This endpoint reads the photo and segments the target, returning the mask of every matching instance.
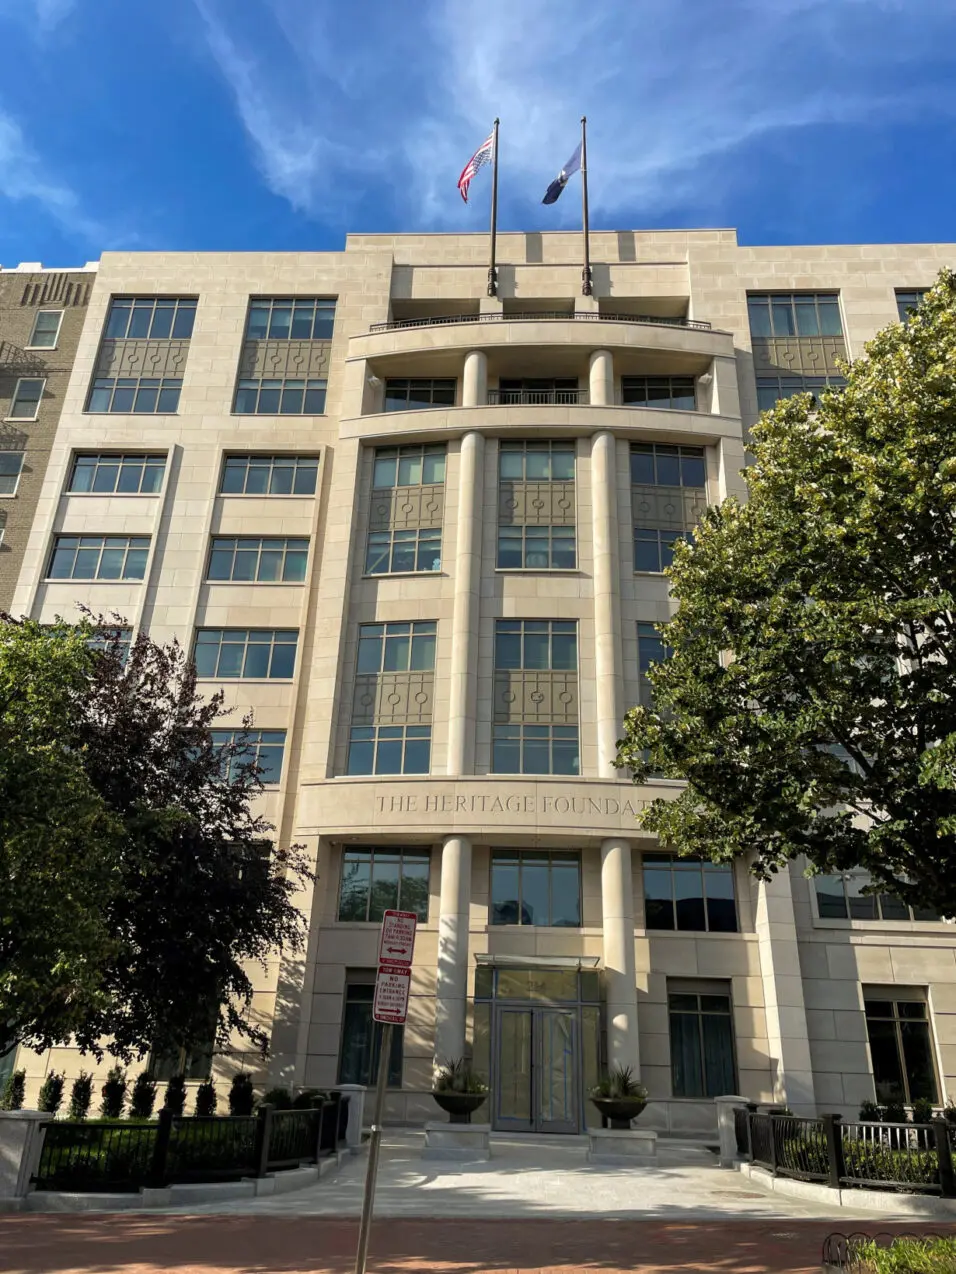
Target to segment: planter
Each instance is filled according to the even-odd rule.
[[[638,1117],[645,1108],[647,1103],[644,1098],[597,1098],[591,1097],[591,1101],[603,1117],[607,1119],[612,1130],[628,1130],[633,1119]]]
[[[434,1091],[432,1095],[438,1106],[449,1115],[449,1122],[453,1124],[470,1124],[472,1113],[480,1107],[486,1100],[486,1094],[458,1093],[443,1091]]]

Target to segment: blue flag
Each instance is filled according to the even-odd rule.
[[[579,142],[572,155],[560,172],[558,176],[549,186],[545,195],[542,200],[542,204],[552,204],[556,202],[567,183],[571,175],[580,169],[582,146]]]

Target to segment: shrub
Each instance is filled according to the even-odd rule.
[[[928,1098],[918,1098],[914,1100],[912,1108],[912,1118],[914,1123],[927,1123],[931,1122],[934,1116],[934,1105]]]
[[[100,1112],[102,1117],[108,1119],[118,1119],[122,1117],[128,1086],[127,1073],[118,1065],[111,1068],[102,1086]]]
[[[218,1097],[213,1080],[209,1080],[200,1084],[196,1092],[194,1112],[197,1117],[211,1117],[215,1114],[218,1103]]]
[[[633,1071],[631,1067],[617,1065],[612,1068],[591,1091],[590,1097],[600,1099],[614,1099],[635,1098],[647,1100],[648,1090],[633,1077]]]
[[[956,1101],[947,1094],[942,1113],[944,1118],[951,1124],[956,1124]]]
[[[91,1074],[81,1071],[72,1084],[68,1112],[69,1120],[80,1121],[86,1119],[92,1102],[92,1090],[93,1078]]]
[[[902,1123],[907,1122],[907,1115],[905,1107],[902,1102],[889,1102],[884,1105],[882,1109],[882,1117],[884,1122],[891,1123]]]
[[[130,1119],[150,1119],[153,1114],[156,1097],[157,1083],[146,1071],[142,1071],[136,1078],[132,1090],[129,1114]]]
[[[247,1072],[241,1071],[233,1077],[228,1098],[230,1112],[231,1116],[248,1116],[252,1114],[254,1105],[254,1093],[251,1075]]]
[[[325,1099],[326,1095],[323,1091],[313,1088],[306,1088],[299,1091],[293,1099],[292,1104],[292,1108],[297,1110],[306,1109],[311,1109],[316,1102]]]
[[[186,1080],[183,1074],[172,1076],[167,1084],[164,1096],[163,1108],[171,1112],[174,1117],[181,1117],[184,1112],[186,1097]]]
[[[272,1106],[278,1110],[288,1110],[293,1108],[293,1101],[292,1096],[288,1089],[278,1087],[274,1087],[266,1092],[260,1104],[267,1104]]]
[[[478,1095],[488,1093],[488,1087],[484,1080],[474,1071],[465,1059],[457,1059],[448,1063],[437,1071],[433,1087],[435,1092]]]
[[[917,1238],[898,1238],[888,1247],[881,1247],[872,1239],[855,1246],[854,1252],[861,1274],[956,1274],[956,1238],[921,1239]]]
[[[22,1109],[25,1095],[25,1069],[15,1070],[9,1075],[0,1098],[0,1110],[11,1111]]]
[[[860,1105],[858,1117],[861,1122],[878,1122],[881,1118],[881,1109],[879,1105],[873,1101],[869,1100],[864,1100]]]
[[[65,1077],[51,1070],[47,1075],[40,1089],[38,1100],[38,1110],[56,1115],[59,1110],[63,1100]]]

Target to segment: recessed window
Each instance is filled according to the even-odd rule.
[[[553,570],[563,569],[574,569],[576,565],[576,535],[574,526],[503,525],[498,529],[497,565],[499,569]]]
[[[68,485],[69,493],[117,494],[157,494],[161,490],[167,457],[162,454],[119,454],[89,453],[75,455]]]
[[[519,620],[497,620],[495,627],[495,669],[548,670],[577,671],[577,621]]]
[[[234,455],[225,458],[220,488],[221,494],[266,495],[311,495],[315,494],[318,465],[318,457],[292,455]]]
[[[375,1086],[383,1035],[383,1025],[374,1021],[372,1014],[374,994],[375,971],[347,971],[344,999],[338,1082]],[[402,1082],[404,1028],[396,1026],[392,1028],[392,1040],[387,1069],[387,1083],[389,1087],[400,1087]]]
[[[150,1076],[161,1083],[167,1081],[175,1076],[182,1075],[189,1081],[203,1081],[209,1078],[212,1066],[215,1044],[216,1022],[212,1021],[208,1034],[204,1040],[195,1044],[190,1048],[180,1048],[164,1049],[155,1045],[151,1050],[147,1069]]]
[[[207,575],[209,581],[279,582],[301,583],[305,580],[309,543],[308,538],[218,537],[214,537],[211,544]]]
[[[931,289],[928,288],[916,288],[918,289],[900,290],[895,291],[899,319],[903,322],[908,321],[909,317],[916,312],[922,303],[923,299]]]
[[[630,451],[631,477],[632,484],[645,485],[657,485],[703,489],[706,485],[705,456],[703,448],[658,444],[633,444]]]
[[[87,646],[92,650],[103,653],[114,655],[124,667],[127,662],[132,642],[133,631],[131,627],[99,628],[87,641]]]
[[[421,923],[427,922],[428,915],[430,856],[427,851],[384,848],[346,850],[343,857],[338,916],[339,921],[366,921],[380,923],[387,908],[414,912]]]
[[[142,580],[145,576],[150,541],[148,536],[72,536],[62,535],[56,537],[47,575],[51,579],[98,580]]]
[[[758,406],[760,411],[770,410],[777,401],[805,393],[810,393],[819,398],[824,391],[843,388],[846,383],[845,378],[838,376],[773,376],[761,375],[756,378]]]
[[[350,729],[347,773],[352,775],[429,773],[430,766],[431,724],[374,724],[354,725]],[[437,625],[434,621],[420,621],[362,625],[360,629],[356,672],[357,676],[376,676],[392,673],[432,672],[434,668]]]
[[[170,414],[178,411],[182,382],[182,378],[156,377],[94,378],[86,409],[88,413],[133,414]]]
[[[703,985],[684,984],[668,979],[668,1005],[673,1097],[710,1098],[737,1091],[734,1049],[734,1034],[730,995],[719,982],[705,992]]]
[[[40,310],[36,315],[28,348],[54,349],[57,344],[59,330],[63,315],[63,311],[56,310],[44,311]]]
[[[223,679],[291,679],[294,671],[298,633],[293,630],[278,630],[198,629],[194,653],[197,677]]]
[[[395,726],[353,726],[350,731],[347,771],[348,775],[397,774],[427,774],[430,769],[431,725],[399,725]]]
[[[579,731],[577,726],[511,723],[493,725],[492,772],[502,774],[543,774],[576,775],[580,773]]]
[[[441,569],[441,550],[442,532],[439,528],[394,529],[370,532],[366,548],[365,573],[374,575],[400,573],[434,572]]]
[[[0,451],[0,496],[15,496],[17,491],[20,476],[24,460],[23,452],[16,451]]]
[[[377,448],[375,452],[372,484],[374,489],[444,484],[445,478],[446,449],[444,444]]]
[[[940,921],[939,913],[929,908],[913,908],[892,894],[864,892],[871,883],[870,875],[862,870],[839,874],[815,876],[814,881],[820,918],[833,919],[900,921]]]
[[[361,625],[359,635],[357,670],[358,674],[386,672],[432,671],[434,667],[437,624],[434,620]]]
[[[728,863],[710,863],[697,858],[680,858],[674,855],[661,853],[646,853],[643,857],[643,870],[645,909],[645,927],[649,930],[734,932],[738,930],[732,865]]]
[[[634,527],[634,568],[636,572],[646,572],[661,573],[673,564],[674,546],[677,541],[683,540],[693,544],[693,533],[687,530],[681,531],[665,530],[658,528]]]
[[[224,776],[228,779],[234,778],[241,766],[253,762],[260,767],[260,778],[264,785],[277,785],[280,779],[286,735],[285,730],[257,730],[245,731],[241,730],[211,730],[213,747],[220,748],[242,743],[245,754],[231,756],[224,764]]]
[[[622,377],[622,402],[625,406],[629,405],[653,408],[690,411],[696,410],[696,387],[694,377],[665,377]]]
[[[309,298],[264,298],[251,300],[247,319],[246,340],[331,340],[333,334],[336,300]]]
[[[45,385],[45,378],[22,378],[17,381],[9,412],[9,418],[24,420],[36,420]]]
[[[192,335],[197,303],[195,298],[127,298],[114,298],[110,305],[105,332],[106,339],[189,339]]]
[[[751,335],[760,338],[843,336],[838,293],[762,293],[747,295]]]
[[[386,411],[420,410],[455,405],[456,391],[456,380],[428,378],[410,379],[387,379],[385,388],[384,403]]]
[[[648,702],[651,697],[651,688],[648,675],[651,666],[667,659],[672,653],[657,630],[656,625],[640,620],[637,625],[639,675],[642,689],[642,703],[645,698],[644,691],[646,686]]]
[[[923,993],[919,990],[902,992],[900,988],[863,988],[864,1004],[877,1101],[881,1103],[902,1103],[908,1105],[920,1097],[935,1103],[939,1101],[939,1088],[934,1057],[934,1049],[927,1005]]]
[[[260,379],[239,379],[234,410],[236,414],[283,415],[319,415],[325,412],[327,380],[318,378],[266,378]]]
[[[499,449],[499,479],[503,481],[572,483],[575,477],[575,448],[573,443],[533,442],[503,442]]]
[[[559,927],[579,927],[581,923],[580,856],[574,853],[535,851],[496,851],[492,855],[491,878],[491,923],[495,925],[517,925]]]

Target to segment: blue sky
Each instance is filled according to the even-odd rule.
[[[956,185],[956,0],[0,0],[0,263],[79,264],[106,249],[337,249],[347,231],[483,230],[487,223],[489,176],[481,172],[466,208],[455,191],[458,173],[497,115],[501,117],[499,227],[526,230],[579,225],[578,179],[553,208],[541,207],[541,194],[576,144],[580,114],[588,114],[591,214],[593,228],[737,226],[742,243],[953,240]]]

